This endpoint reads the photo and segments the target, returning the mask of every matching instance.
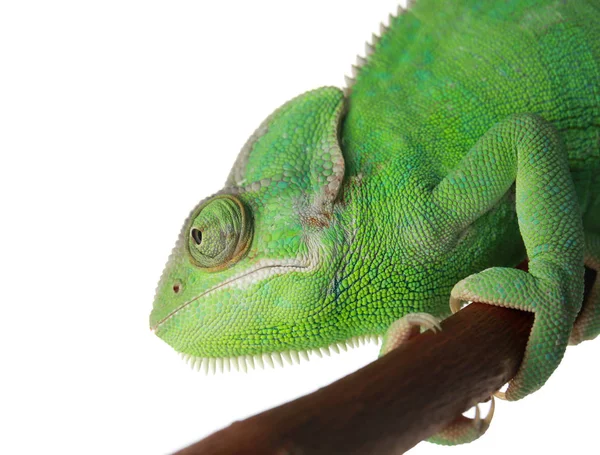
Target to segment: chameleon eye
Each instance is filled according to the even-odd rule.
[[[235,264],[246,252],[251,242],[252,236],[252,224],[247,210],[238,198],[228,195],[214,197],[201,206],[193,217],[188,233],[188,249],[194,263],[199,267],[212,271],[222,270]]]
[[[199,246],[201,244],[202,240],[202,231],[196,228],[192,228],[191,232],[191,236],[196,245],[197,246]]]

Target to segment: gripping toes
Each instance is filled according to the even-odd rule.
[[[428,442],[443,445],[455,445],[469,443],[479,438],[486,432],[489,427],[494,414],[495,404],[493,397],[491,399],[491,406],[485,418],[481,419],[481,414],[478,404],[475,408],[475,418],[471,419],[462,415],[458,417],[445,428],[435,435],[427,439]]]
[[[430,330],[434,333],[442,330],[439,319],[436,317],[427,313],[410,313],[391,324],[385,334],[379,356],[384,355],[408,341],[423,331]],[[459,416],[439,433],[428,439],[429,442],[445,445],[455,445],[471,442],[483,435],[488,428],[493,416],[494,408],[494,403],[492,397],[492,405],[487,415],[483,420],[480,416],[480,412],[477,406],[474,420],[461,415]]]
[[[492,268],[468,277],[457,284],[452,291],[450,305],[454,313],[466,302],[473,301],[533,312],[535,315],[534,322],[524,357],[517,375],[512,379],[505,393],[496,395],[507,400],[517,400],[533,392],[541,387],[560,363],[568,343],[571,329],[580,305],[580,297],[561,285],[567,279],[561,276],[561,269],[549,263],[542,264],[538,263],[535,271],[536,275],[516,269],[506,268]]]
[[[436,332],[441,329],[440,320],[434,316],[427,313],[410,313],[402,318],[395,321],[388,329],[385,334],[379,356],[383,356],[420,333],[421,331],[430,330]]]
[[[575,345],[587,340],[595,339],[600,333],[600,235],[590,233],[586,234],[585,265],[597,273],[590,285],[589,291],[583,304],[583,308],[576,319],[570,339],[569,343]]]

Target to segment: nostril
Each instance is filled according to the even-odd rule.
[[[177,294],[181,291],[181,285],[179,283],[175,283],[172,288],[174,293]]]

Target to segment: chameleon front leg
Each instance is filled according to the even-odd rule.
[[[595,280],[588,295],[583,303],[583,307],[576,320],[570,337],[569,344],[578,344],[586,340],[591,340],[600,334],[600,235],[593,233],[585,233],[585,265],[596,272]]]
[[[462,415],[459,416],[440,432],[426,440],[430,442],[443,445],[454,445],[468,443],[473,441],[483,435],[488,429],[494,413],[494,402],[492,396],[492,405],[487,415],[483,420],[480,416],[480,411],[478,406],[476,406],[476,415],[473,420]],[[385,334],[379,356],[383,356],[406,342],[423,331],[428,330],[435,332],[441,329],[440,322],[438,318],[426,313],[410,313],[402,318],[394,322],[388,329]]]
[[[522,114],[510,117],[494,126],[481,138],[460,163],[432,192],[432,206],[440,212],[445,225],[456,238],[472,223],[492,208],[516,182],[516,208],[520,230],[530,262],[528,273],[517,269],[494,267],[468,277],[456,284],[451,293],[451,308],[456,312],[465,302],[474,301],[535,312],[534,322],[524,357],[518,373],[509,384],[504,397],[509,400],[520,399],[540,388],[559,364],[564,354],[574,322],[582,304],[584,267],[583,262],[584,237],[581,217],[564,147],[554,128],[539,116]]]

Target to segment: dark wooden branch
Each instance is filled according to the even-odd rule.
[[[442,322],[442,333],[425,332],[398,349],[357,371],[315,392],[232,425],[181,451],[177,455],[216,455],[263,454],[267,455],[368,454],[400,454],[437,432],[458,415],[489,396],[514,376],[521,361],[533,320],[533,314],[478,303],[474,303]]]

